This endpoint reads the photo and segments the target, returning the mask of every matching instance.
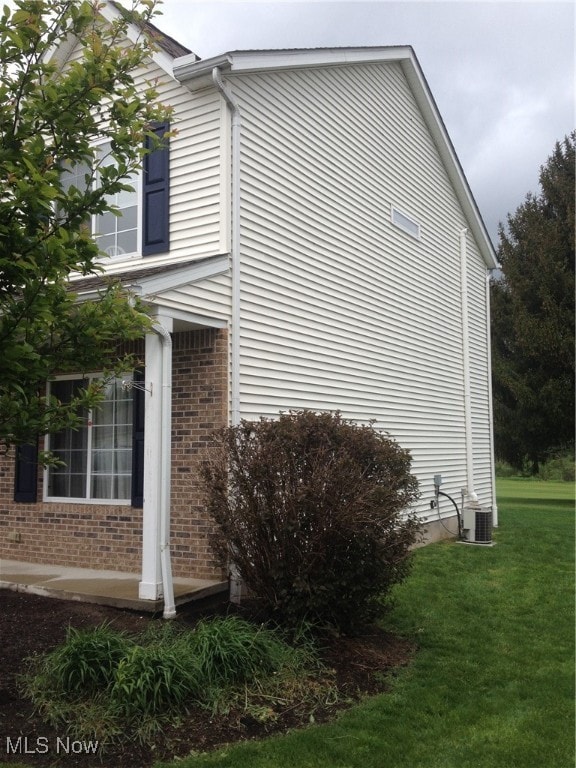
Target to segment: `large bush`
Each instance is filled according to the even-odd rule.
[[[337,414],[304,411],[281,414],[277,420],[263,419],[219,431],[213,456],[204,466],[208,508],[218,527],[212,545],[222,564],[233,560],[250,592],[283,624],[295,625],[304,620],[350,632],[357,623],[373,619],[381,598],[406,575],[409,563],[408,552],[417,535],[418,524],[407,508],[418,496],[416,479],[410,472],[410,455],[393,440],[369,426],[359,426]]]

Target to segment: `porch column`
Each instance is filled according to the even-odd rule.
[[[162,580],[160,554],[161,479],[160,474],[162,446],[162,343],[160,337],[152,331],[145,336],[145,384],[146,388],[144,438],[144,493],[142,531],[142,576],[139,586],[139,599],[156,600],[162,598]]]

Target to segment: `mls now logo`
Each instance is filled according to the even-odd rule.
[[[53,750],[57,754],[95,754],[98,749],[98,741],[85,741],[73,740],[69,737],[62,738],[58,737],[52,745],[48,737],[39,736],[33,739],[22,736],[16,738],[6,737],[6,742],[5,746],[6,754],[45,754]]]

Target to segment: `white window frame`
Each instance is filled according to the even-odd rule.
[[[391,221],[393,225],[412,237],[417,240],[421,240],[421,228],[419,222],[411,215],[392,204],[391,207]]]
[[[137,215],[136,226],[136,250],[131,252],[121,253],[113,255],[100,251],[100,258],[97,260],[104,266],[142,258],[143,226],[142,181],[142,168],[136,170],[130,180],[133,187],[136,198]],[[96,231],[98,219],[102,214],[91,214],[89,218],[90,226],[90,235],[98,245],[98,239]],[[103,140],[92,145],[96,154],[95,163],[98,164],[98,155],[102,156],[101,148],[111,143],[107,140]],[[98,185],[98,170],[93,164],[91,169],[96,189]]]
[[[104,265],[142,258],[143,221],[142,220],[142,168],[135,171],[130,182],[133,187],[137,202],[136,247],[136,251],[112,255],[102,252],[100,260]],[[96,223],[101,214],[93,214],[91,217],[91,226],[92,236],[97,244]],[[99,155],[102,147],[111,144],[107,139],[94,144],[94,148]],[[98,178],[98,172],[96,169],[96,181]]]
[[[85,473],[86,481],[86,497],[49,496],[49,467],[44,467],[43,474],[43,501],[50,503],[91,504],[122,506],[130,506],[132,502],[131,493],[127,499],[104,499],[90,496],[91,481],[92,475],[91,469],[92,461],[92,410],[87,413],[88,426]],[[47,393],[49,397],[52,381],[73,381],[81,379],[91,381],[105,378],[103,372],[86,374],[73,374],[57,376],[49,381]],[[46,449],[50,451],[50,435],[46,435],[45,439]],[[131,374],[121,378],[128,379]],[[135,470],[132,465],[131,474]]]

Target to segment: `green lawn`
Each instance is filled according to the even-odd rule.
[[[397,604],[387,623],[398,632],[416,636],[420,649],[412,665],[393,678],[390,693],[369,699],[342,715],[336,722],[265,741],[234,746],[212,754],[195,756],[173,765],[182,768],[388,768],[569,768],[574,765],[574,484],[510,479],[499,481],[499,528],[495,533],[496,546],[483,548],[445,542],[417,550],[413,574],[397,591]]]

